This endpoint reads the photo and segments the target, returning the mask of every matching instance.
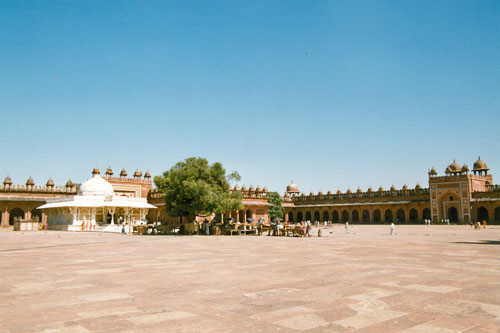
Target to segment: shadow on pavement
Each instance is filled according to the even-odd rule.
[[[500,245],[500,241],[496,240],[480,240],[482,241],[470,242],[454,242],[457,244],[471,244],[488,245]]]

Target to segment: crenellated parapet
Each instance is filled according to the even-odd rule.
[[[318,192],[317,194],[311,193],[308,196],[303,193],[299,195],[294,195],[290,198],[293,202],[316,201],[340,201],[359,200],[361,199],[366,200],[375,199],[398,200],[412,200],[414,199],[419,200],[428,198],[429,194],[429,188],[422,188],[418,185],[413,190],[405,186],[399,190],[392,187],[391,190],[384,190],[381,186],[378,191],[371,190],[371,188],[366,191],[362,191],[359,189],[354,193],[349,189],[344,193],[338,191],[334,194],[330,191],[325,194]]]
[[[230,187],[228,191],[232,192],[236,191],[241,193],[244,200],[245,199],[267,199],[269,196],[269,192],[267,188],[268,187],[260,188],[262,187],[258,186],[255,188],[252,184],[248,189],[244,184],[241,188],[237,185],[236,184],[234,188]]]
[[[7,193],[43,193],[66,194],[76,194],[79,188],[80,184],[73,184],[70,179],[65,185],[55,185],[52,179],[50,177],[45,185],[36,185],[33,179],[30,176],[25,184],[14,184],[9,176],[7,176],[4,181],[4,182],[0,184],[0,192]]]

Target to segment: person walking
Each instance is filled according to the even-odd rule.
[[[348,220],[345,225],[345,233],[348,234],[349,234],[349,225]]]
[[[395,231],[395,227],[394,223],[391,223],[390,230],[391,235],[396,234],[397,236],[397,232]]]

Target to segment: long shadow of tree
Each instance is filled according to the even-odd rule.
[[[500,241],[496,240],[479,240],[481,241],[471,242],[456,242],[454,243],[461,244],[468,244],[485,245],[500,245]]]

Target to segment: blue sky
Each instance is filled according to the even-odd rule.
[[[435,165],[440,174],[453,159],[471,166],[479,154],[495,174],[500,174],[500,2],[494,1],[0,1],[0,78],[1,152],[0,178],[9,174],[15,183],[24,183],[30,175],[39,184],[51,177],[60,185],[70,177],[79,183],[89,177],[93,167],[149,171],[157,175],[188,156],[202,156],[222,163],[228,171],[238,170],[243,178],[240,184],[264,186],[282,192],[292,178],[304,192],[362,188],[420,183],[427,187],[427,169]]]

